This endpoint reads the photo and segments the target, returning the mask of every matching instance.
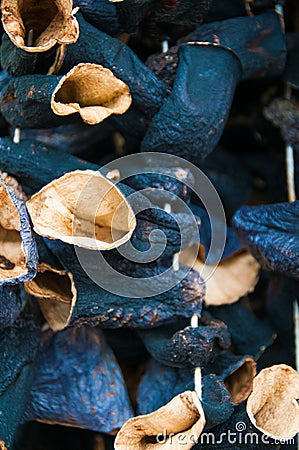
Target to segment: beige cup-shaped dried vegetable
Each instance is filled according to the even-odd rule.
[[[299,431],[299,407],[298,403],[299,395],[299,373],[287,365],[282,364],[272,366],[261,371],[254,380],[253,390],[247,402],[247,413],[253,425],[258,429],[271,438],[281,440],[287,440],[293,438]]]
[[[191,391],[187,391],[173,398],[169,403],[148,415],[138,416],[128,420],[123,426],[116,437],[114,450],[142,450],[151,449],[178,450],[183,448],[187,450],[193,447],[200,435],[205,425],[205,416],[200,402],[196,393]],[[184,445],[182,445],[182,433],[184,436]]]
[[[86,248],[98,250],[108,250],[119,246],[129,240],[136,226],[136,221],[133,210],[122,193],[115,184],[98,172],[90,170],[78,171],[70,172],[46,185],[27,202],[27,207],[33,223],[35,231],[40,235],[52,239],[59,239],[64,242]]]
[[[112,114],[123,114],[128,110],[131,104],[131,98],[129,89],[125,83],[113,75],[110,70],[99,65],[87,63],[77,65],[60,80],[52,95],[51,104],[52,111],[57,115],[66,116],[78,112],[81,116],[84,122],[91,124],[96,124],[101,122]]]
[[[79,25],[72,13],[73,5],[72,0],[44,0],[40,1],[32,0],[3,0],[1,6],[3,27],[14,45],[28,52],[43,52],[48,50],[56,44],[71,44],[77,41],[79,34]],[[27,46],[28,34],[32,29],[32,46]]]
[[[225,259],[221,260],[218,265],[210,265],[204,262],[205,260],[203,247],[201,247],[194,265],[193,263],[192,253],[187,249],[182,252],[180,259],[183,264],[193,266],[194,269],[198,271],[206,283],[206,290],[205,301],[207,305],[213,305],[218,306],[233,303],[237,301],[243,296],[253,291],[258,280],[260,266],[253,256],[246,250],[242,250]]]

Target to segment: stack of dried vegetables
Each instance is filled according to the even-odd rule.
[[[293,0],[94,0],[3,0],[1,4],[2,24],[0,95],[0,320],[0,449],[16,450],[81,449],[89,450],[166,449],[296,448],[295,437],[299,430],[299,379],[295,362],[294,330],[299,344],[298,312],[293,318],[293,303],[298,301],[299,255],[299,202],[295,200],[299,187],[299,112],[299,7]],[[213,198],[205,192],[208,177],[215,187]],[[220,197],[224,208],[223,216],[215,214]],[[117,157],[130,155],[129,165]],[[198,178],[199,168],[207,177]],[[235,431],[238,441],[229,440]]]

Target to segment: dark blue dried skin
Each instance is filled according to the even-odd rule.
[[[63,175],[67,172],[79,169],[84,170],[88,169],[95,170],[99,170],[99,166],[81,160],[71,155],[60,152],[53,149],[49,149],[35,142],[29,141],[23,141],[19,144],[14,144],[9,138],[0,138],[0,169],[15,176],[27,193],[32,193],[36,191],[53,180]],[[121,183],[117,183],[117,186],[127,198],[134,211],[138,211],[145,208],[145,211],[141,212],[137,215],[138,223],[130,242],[141,251],[149,249],[149,236],[153,230],[158,229],[164,232],[167,240],[167,245],[164,252],[164,256],[170,255],[189,245],[197,239],[198,229],[192,214],[179,213],[171,215],[165,212],[160,208],[153,208],[153,204],[142,194],[134,195],[130,200],[129,195],[136,192],[129,187]],[[159,247],[164,242],[164,238],[157,233],[153,238],[152,242]],[[180,230],[180,223],[183,230]]]
[[[65,58],[61,69],[64,74],[77,64],[86,62],[99,64],[111,70],[114,74],[128,85],[133,101],[133,105],[143,114],[148,117],[156,113],[162,105],[163,101],[167,94],[167,86],[158,79],[140,60],[130,48],[118,40],[107,35],[94,27],[85,21],[80,14],[75,15],[78,20],[80,28],[80,35],[78,41],[74,44],[67,47]]]
[[[0,286],[7,284],[16,284],[30,280],[36,275],[37,259],[37,252],[25,203],[17,198],[9,187],[4,182],[0,177],[0,184],[3,190],[7,194],[15,208],[13,213],[20,222],[20,230],[14,229],[10,224],[10,228],[5,228],[5,222],[10,221],[15,224],[15,218],[4,217],[4,221],[0,227],[2,234],[1,242],[5,243],[10,238],[12,243],[14,243],[13,249],[18,253],[12,256],[16,257],[15,262],[8,259],[11,255],[7,254],[0,254],[0,265],[1,273]],[[6,251],[0,247],[0,248],[0,253]],[[5,211],[4,206],[3,207],[3,211]],[[7,213],[10,211],[8,208]]]
[[[177,1],[174,8],[167,8],[163,7],[163,1],[161,1],[162,4],[154,9],[150,18],[151,21],[156,24],[168,25],[170,24],[177,27],[188,27],[189,29],[201,23],[208,12],[210,7],[212,3],[212,0],[186,0],[182,1]]]
[[[49,76],[45,75],[25,75],[21,77],[12,78],[1,92],[0,97],[1,112],[9,124],[15,127],[28,128],[45,128],[52,127],[68,123],[72,120],[71,116],[63,117],[55,115],[51,109],[51,97],[61,77],[53,75]]]
[[[215,427],[211,430],[212,436],[204,436],[199,438],[199,443],[192,447],[193,450],[209,450],[212,448],[218,448],[222,450],[276,450],[286,448],[295,450],[295,445],[289,444],[283,445],[278,444],[253,426],[246,412],[246,406],[245,402],[235,408],[235,411],[226,422]],[[217,443],[215,445],[211,444],[213,442]]]
[[[189,317],[195,312],[200,314],[204,292],[204,287],[197,272],[191,270],[187,275],[182,265],[179,271],[170,271],[166,280],[155,281],[155,289],[159,288],[163,291],[168,282],[177,283],[175,287],[158,295],[150,297],[141,297],[135,298],[117,295],[107,291],[91,280],[82,268],[78,260],[73,247],[54,241],[47,240],[47,244],[66,270],[72,274],[77,294],[77,300],[69,321],[70,325],[76,326],[100,324],[103,328],[118,328],[122,327],[135,328],[151,328],[178,318]],[[55,323],[59,322],[60,329],[65,328],[70,311],[70,305],[60,303],[59,309],[56,303],[57,310],[62,308],[63,312],[60,318],[58,312],[53,309],[53,305],[49,307],[49,316],[54,315]],[[141,279],[137,288],[124,281],[123,291],[133,296],[144,295],[150,295],[150,287],[145,288],[145,282]],[[110,273],[104,273],[102,268],[98,277],[104,276],[106,282],[110,282],[109,286],[115,286],[115,275]],[[157,264],[151,269],[144,269],[145,277],[158,275],[161,269]],[[84,267],[96,273],[97,267]],[[121,281],[118,281],[118,289],[121,289]],[[86,255],[92,255],[88,250]]]
[[[12,326],[15,321],[19,316],[23,305],[22,299],[20,293],[20,289],[19,285],[7,285],[0,287],[0,330],[7,327]]]
[[[13,327],[4,329],[0,333],[0,358],[1,364],[0,387],[0,413],[1,417],[0,424],[0,440],[4,440],[8,450],[15,439],[23,414],[26,402],[30,391],[33,375],[33,364],[38,346],[40,331],[36,324],[29,318],[23,318],[15,323]]]
[[[198,367],[204,367],[213,362],[222,349],[227,349],[231,345],[229,332],[226,326],[221,322],[214,321],[206,324],[201,324],[196,329],[189,326],[183,327],[176,323],[151,330],[145,330],[138,332],[151,356],[160,363],[168,366],[182,368],[184,369]]]
[[[127,33],[134,33],[138,31],[138,26],[142,21],[159,2],[159,0],[127,0],[124,2],[115,3],[116,7],[118,16],[120,22]]]
[[[268,320],[259,318],[251,311],[244,306],[239,302],[233,304],[208,308],[214,318],[222,321],[226,324],[231,335],[232,345],[235,352],[242,355],[247,354],[253,356],[255,360],[263,353],[266,348],[270,346],[275,338],[275,333]]]
[[[108,345],[101,331],[97,328],[79,328],[75,329],[68,329],[57,334],[49,333],[45,336],[36,361],[36,370],[31,393],[26,407],[25,420],[38,420],[54,424],[65,424],[93,430],[98,432],[109,433],[119,428],[134,414],[130,405],[122,374],[115,357]]]
[[[46,74],[51,66],[52,66],[55,60],[56,53],[58,49],[58,44],[46,52],[32,53],[27,52],[15,46],[7,35],[7,34],[2,35],[1,50],[1,67],[12,76],[18,76],[37,73],[42,74]]]
[[[212,373],[221,376],[233,400],[234,404],[239,404],[248,398],[252,390],[253,384],[253,380],[256,374],[256,365],[252,357],[247,355],[241,356],[235,355],[229,351],[223,351],[216,358],[206,369],[207,373]]]
[[[190,42],[204,42],[218,44],[224,47],[231,49],[240,61],[242,68],[241,79],[253,79],[267,76],[268,77],[278,76],[282,75],[286,61],[286,48],[284,32],[278,14],[273,11],[269,11],[258,16],[250,17],[239,17],[203,25],[200,26],[186,36],[179,40],[176,46],[170,48],[167,52],[151,56],[146,63],[161,80],[172,86],[175,77],[178,60],[178,52],[182,44]]]
[[[242,79],[279,76],[283,73],[286,61],[286,51],[285,36],[282,27],[279,15],[274,11],[268,11],[263,14],[257,16],[240,18],[240,17],[204,25],[200,26],[189,36],[180,42],[192,41],[209,42],[219,42],[222,46],[230,48],[239,59],[242,67]]]
[[[233,17],[246,16],[247,14],[245,0],[213,0],[208,13],[204,19],[204,23],[209,22],[213,22],[219,20],[224,20]]]
[[[240,64],[236,56],[229,50],[223,47],[213,45],[197,44],[185,44],[180,51],[180,59],[173,89],[169,97],[165,100],[161,109],[155,116],[148,129],[142,142],[141,152],[154,151],[175,154],[197,164],[215,148],[221,136],[228,116],[235,90],[240,74]],[[200,70],[193,71],[199,64]]]
[[[291,203],[282,203],[252,207],[244,206],[235,215],[233,221],[233,225],[241,241],[249,248],[252,253],[258,260],[264,269],[284,274],[299,280],[299,200]]]
[[[191,172],[187,169],[183,169],[179,167],[175,168],[169,168],[159,167],[156,171],[156,166],[154,167],[144,167],[140,168],[140,173],[138,173],[138,168],[136,168],[137,174],[126,178],[125,183],[138,191],[143,190],[144,195],[148,196],[154,204],[164,207],[165,203],[175,203],[176,198],[178,197],[186,203],[190,203],[191,191],[190,186],[193,186],[195,180]],[[124,175],[122,172],[122,178]]]
[[[97,165],[87,162],[73,156],[57,150],[49,148],[42,144],[29,140],[23,140],[18,144],[13,143],[9,137],[4,137],[0,139],[0,170],[7,172],[16,177],[27,194],[31,194],[37,191],[54,179],[58,178],[66,173],[77,169],[84,170],[90,169],[95,170],[100,169]]]
[[[118,4],[114,3],[109,0],[74,0],[74,7],[79,7],[81,12],[84,19],[95,27],[104,32],[112,36],[117,36],[124,33],[124,29],[120,23],[117,12],[117,8]],[[124,3],[129,3],[128,0]]]
[[[200,207],[191,203],[190,207],[195,216],[199,218],[200,222],[200,243],[204,249],[204,258],[208,258],[207,263],[212,264],[219,261],[219,256],[223,260],[229,258],[243,249],[243,244],[239,240],[236,235],[235,231],[230,227],[226,227],[226,240],[224,250],[221,256],[218,251],[213,253],[211,246],[212,234],[211,221],[207,211],[201,207]],[[217,218],[213,218],[213,226],[216,231],[218,227],[223,227],[223,223],[219,220]]]
[[[152,359],[148,363],[146,371],[139,386],[138,395],[138,403],[137,414],[147,414],[159,408],[169,402],[175,396],[187,390],[194,390],[194,374],[193,370],[181,370],[164,366]],[[202,405],[205,413],[206,421],[205,429],[209,429],[217,425],[226,421],[231,415],[234,409],[230,395],[226,389],[221,378],[214,375],[203,376],[203,394]]]

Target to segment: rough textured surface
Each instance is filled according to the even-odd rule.
[[[21,309],[23,305],[22,299],[20,293],[20,289],[19,285],[9,286],[0,286],[0,329],[8,327],[12,325],[19,316]]]
[[[59,48],[56,46],[46,52],[38,53],[29,53],[15,46],[5,33],[2,37],[2,41],[0,51],[1,63],[1,67],[11,75],[14,76],[19,76],[36,73],[42,74],[46,74],[54,62],[56,53]]]
[[[254,380],[253,389],[247,403],[246,410],[253,425],[266,435],[274,439],[281,440],[287,440],[295,437],[298,432],[299,426],[299,408],[298,404],[299,390],[299,375],[297,371],[284,364],[269,367],[261,371]]]
[[[218,41],[222,46],[230,48],[239,59],[242,67],[242,79],[278,76],[282,74],[286,63],[286,47],[284,34],[278,14],[272,10],[257,16],[240,18],[235,18],[198,27],[196,31],[183,40],[184,42],[188,41],[213,42]]]
[[[3,202],[2,206],[1,227],[5,237],[1,239],[2,244],[1,248],[4,254],[1,257],[1,275],[0,286],[7,284],[16,284],[22,282],[28,281],[34,277],[36,273],[37,261],[37,251],[30,224],[29,218],[24,201],[17,199],[13,192],[3,181],[0,176],[1,197]],[[9,235],[12,243],[15,238],[15,232],[17,236],[16,246],[11,248],[16,249],[20,253],[15,264],[5,257],[5,251],[10,250],[7,245]],[[8,233],[14,233],[13,237]],[[2,215],[4,211],[7,215]],[[4,201],[6,197],[7,202]]]
[[[78,6],[83,17],[87,21],[92,25],[102,31],[112,36],[117,36],[123,33],[124,30],[119,21],[117,14],[117,6],[119,5],[114,3],[109,0],[74,0],[74,7]]]
[[[37,357],[35,375],[31,392],[26,408],[25,420],[38,420],[50,423],[58,423],[78,427],[87,428],[98,432],[109,433],[121,427],[126,420],[133,416],[133,412],[131,408],[121,372],[113,353],[108,346],[102,333],[98,328],[78,328],[66,330],[56,334],[49,332],[43,338],[43,342]]]
[[[236,56],[229,50],[220,46],[193,43],[184,45],[180,51],[180,59],[173,89],[169,97],[164,102],[159,112],[155,116],[148,129],[142,142],[141,152],[152,151],[170,153],[185,158],[189,161],[198,164],[200,160],[206,157],[216,146],[222,134],[228,115],[238,79],[240,74],[240,64]],[[194,72],[194,65],[200,64],[201,70]],[[179,123],[177,117],[179,113],[180,119]],[[214,102],[210,101],[213,96]]]
[[[206,323],[200,323],[199,327],[195,328],[178,326],[181,324],[173,324],[166,326],[160,327],[154,330],[148,330],[140,331],[139,333],[148,351],[155,360],[165,365],[182,368],[205,367],[215,359],[221,350],[230,346],[230,337],[229,332],[222,322],[218,321],[209,321]]]
[[[152,359],[149,362],[145,373],[140,384],[138,394],[138,405],[137,414],[147,414],[157,409],[171,400],[176,395],[185,391],[194,389],[194,374],[192,370],[180,370],[162,365]],[[234,409],[230,395],[226,389],[221,378],[214,375],[209,375],[203,378],[203,397],[202,404],[206,418],[206,429],[213,427],[220,423],[225,422],[233,412]]]
[[[73,296],[73,312],[70,304],[62,304],[64,312],[61,317],[55,303],[48,310],[53,310],[54,318],[54,324],[59,318],[59,327],[64,328],[68,322],[75,326],[100,324],[105,328],[112,328],[127,327],[150,328],[177,318],[188,317],[194,312],[201,312],[204,288],[200,283],[198,274],[192,270],[179,284],[164,293],[165,283],[161,284],[162,293],[149,298],[130,298],[110,293],[99,286],[88,277],[78,262],[74,249],[70,246],[48,240],[47,244],[60,261],[65,269],[73,275],[77,301]],[[141,280],[138,292],[134,286],[132,290],[133,296],[143,293],[149,295],[144,289],[144,281]],[[178,272],[170,271],[169,276],[179,280],[182,275],[180,269]],[[109,273],[105,275],[105,282],[111,277],[111,287],[115,281],[115,275]],[[154,269],[148,269],[151,276],[159,273],[160,268],[155,265]],[[124,288],[127,293],[130,288],[127,282]]]
[[[192,450],[210,450],[212,446],[217,448],[218,447],[222,450],[232,450],[236,449],[241,450],[277,450],[281,448],[287,448],[295,450],[295,442],[292,446],[292,443],[284,445],[277,444],[274,440],[266,437],[255,428],[251,423],[246,412],[244,403],[234,409],[235,411],[226,422],[212,429],[213,436],[207,435],[194,446]]]
[[[213,44],[217,44],[230,49],[238,58],[241,64],[242,70],[242,79],[252,79],[262,77],[267,77],[280,76],[283,72],[286,62],[286,47],[284,34],[281,25],[279,17],[273,10],[257,16],[243,18],[239,17],[208,24],[201,25],[189,34],[178,41],[177,45],[173,46],[166,52],[150,56],[146,63],[159,78],[167,84],[172,86],[175,79],[179,59],[178,54],[179,50],[184,43],[193,42],[204,42]]]
[[[181,441],[180,433],[184,432],[187,441],[194,435],[200,435],[205,425],[205,415],[200,401],[196,392],[186,391],[176,396],[167,404],[147,415],[138,416],[131,419],[125,424],[119,432],[116,437],[114,446],[115,450],[145,450],[149,448],[154,449],[161,448],[161,443],[156,441],[158,435],[162,436],[161,430],[166,430],[167,435],[171,434],[163,445],[164,449],[171,448],[179,448]],[[186,443],[185,450],[190,450],[193,445],[191,441]],[[152,444],[147,445],[146,440],[151,441],[152,439]]]
[[[0,435],[9,449],[12,444],[22,418],[25,405],[31,386],[33,374],[33,369],[32,364],[34,360],[38,346],[40,333],[39,329],[33,321],[28,317],[24,317],[15,323],[13,327],[1,331],[0,335],[0,355],[1,365],[0,388],[0,411],[1,415],[0,428]]]
[[[274,331],[267,319],[257,317],[254,313],[242,305],[243,304],[239,302],[234,304],[217,307],[210,307],[209,310],[214,317],[224,322],[228,327],[228,329],[231,334],[232,344],[237,354],[245,354],[252,355],[256,360],[267,347],[271,345],[275,337]],[[244,325],[246,322],[246,328]]]
[[[264,269],[281,273],[291,276],[298,280],[299,274],[299,200],[291,203],[282,203],[252,207],[244,206],[234,215],[233,225],[239,237],[244,244],[248,246],[250,250],[260,263]]]
[[[98,64],[110,69],[114,74],[128,85],[135,106],[147,115],[151,115],[157,112],[161,106],[164,99],[167,93],[167,86],[158,79],[139,59],[130,48],[118,40],[107,35],[86,22],[84,20],[80,14],[77,15],[80,27],[80,35],[76,45],[68,46],[62,68],[62,71],[68,71],[75,65],[79,63],[86,62]]]
[[[256,374],[256,364],[253,359],[253,358],[247,355],[243,356],[239,356],[235,355],[229,351],[223,351],[207,368],[208,373],[213,373],[222,377],[226,386],[232,397],[234,404],[239,404],[247,399],[252,390],[253,384],[253,380]]]
[[[66,123],[71,119],[67,118],[62,118],[54,114],[51,108],[50,103],[52,94],[60,79],[59,77],[53,75],[49,76],[45,75],[24,75],[24,76],[10,79],[11,80],[1,92],[0,97],[1,112],[7,121],[11,125],[15,127],[28,128],[44,128],[56,126]]]

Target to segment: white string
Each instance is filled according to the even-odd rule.
[[[200,401],[202,400],[202,375],[200,366],[195,368],[194,377],[194,389],[197,394]],[[191,327],[193,328],[197,328],[199,325],[199,316],[196,314],[194,314],[191,319]]]
[[[167,39],[163,40],[161,44],[162,48],[162,52],[165,53],[167,52],[169,48],[169,44]]]
[[[194,373],[194,390],[197,394],[200,401],[202,400],[202,378],[201,367],[196,367]],[[179,253],[176,253],[175,255],[174,253],[172,265],[174,271],[180,270],[179,269]],[[199,325],[199,315],[197,314],[193,314],[191,318],[191,327],[196,329]],[[164,211],[168,213],[171,213],[171,204],[169,203],[165,203],[164,207]]]
[[[15,144],[19,144],[20,142],[21,132],[21,128],[18,127],[14,129],[13,140],[13,141]]]

